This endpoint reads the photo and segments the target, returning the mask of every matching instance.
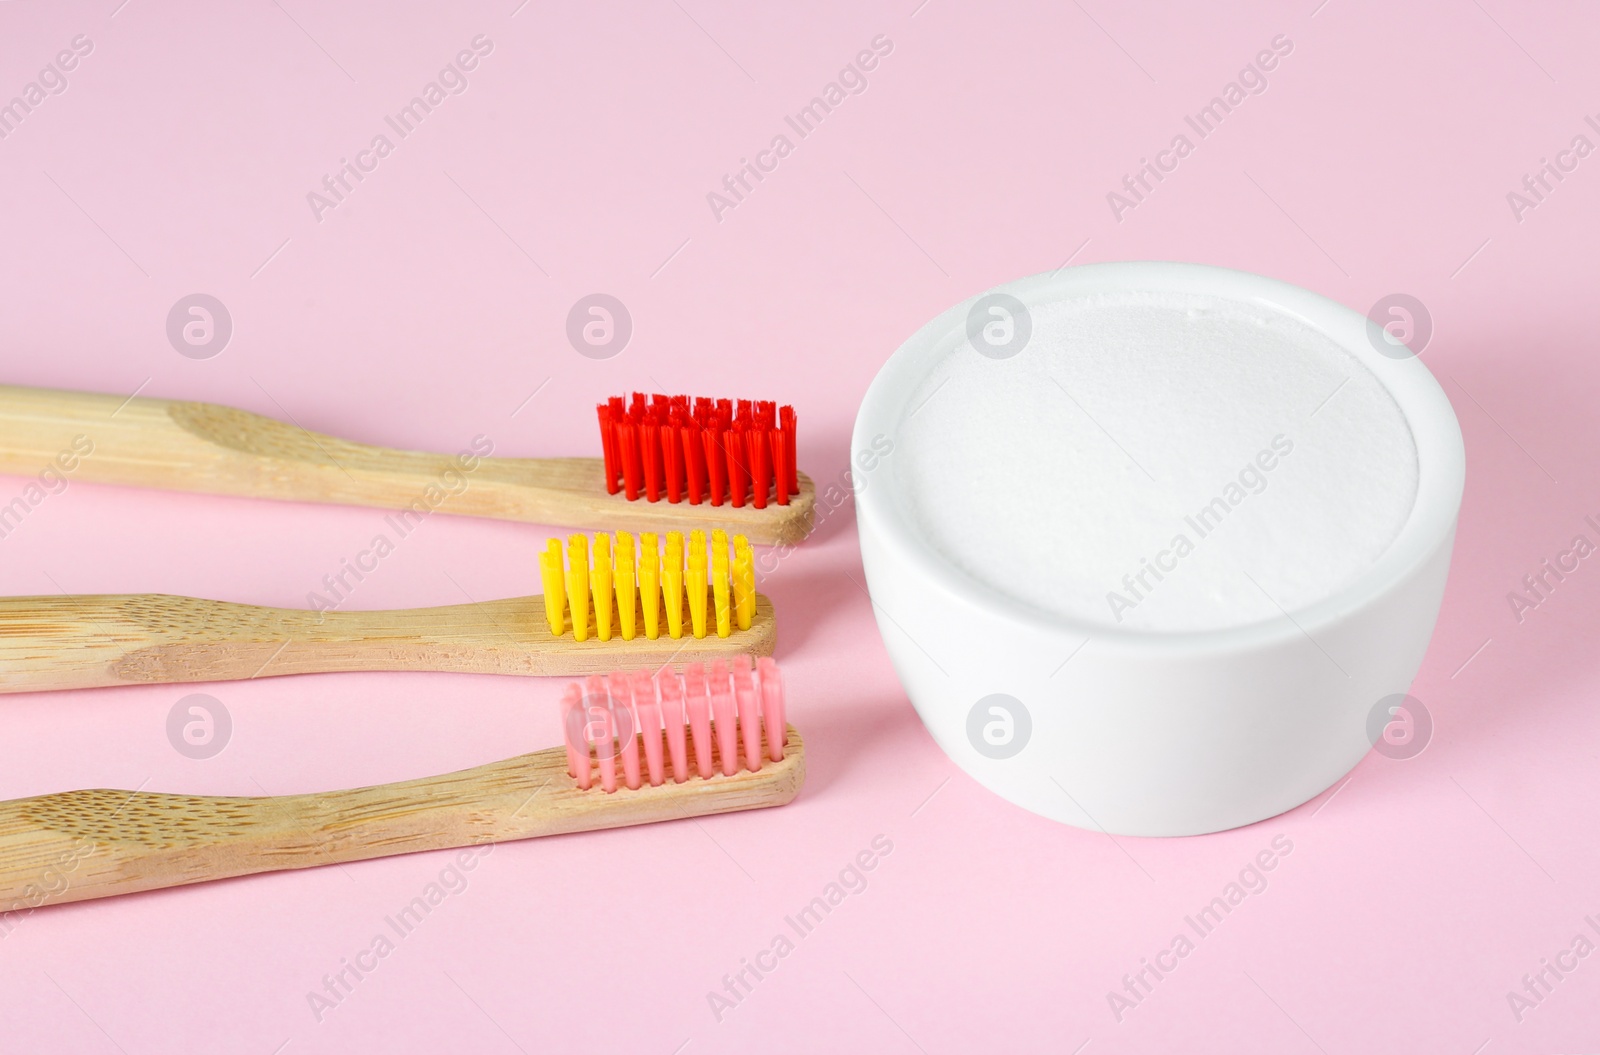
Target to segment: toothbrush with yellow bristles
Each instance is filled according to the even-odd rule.
[[[695,530],[685,543],[683,533],[570,535],[565,544],[553,539],[538,559],[544,594],[431,608],[373,611],[281,609],[168,595],[65,595],[0,599],[0,693],[134,684],[237,680],[288,674],[349,671],[440,671],[534,675],[578,675],[629,667],[660,667],[741,655],[770,656],[776,641],[772,603],[755,591],[754,555],[744,535],[709,534]]]

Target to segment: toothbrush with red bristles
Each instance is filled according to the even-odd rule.
[[[219,797],[101,789],[51,794],[0,803],[0,900],[33,906],[111,896],[263,872],[328,865],[427,850],[469,846],[784,805],[797,795],[805,777],[805,745],[786,720],[783,683],[776,662],[739,657],[689,666],[682,679],[668,670],[593,676],[568,688],[560,703],[565,745],[445,775],[357,789],[272,797]],[[53,869],[70,873],[70,882],[46,894],[38,882]]]
[[[348,441],[275,419],[215,404],[0,385],[0,473],[32,475],[57,460],[74,479],[186,491],[382,507],[398,511],[389,518],[402,535],[432,511],[547,524],[656,532],[718,528],[744,535],[754,544],[792,544],[812,529],[815,486],[796,466],[796,418],[793,408],[766,401],[635,394],[629,402],[618,396],[599,406],[601,458],[512,458],[493,456],[497,444],[489,432],[476,434],[455,454],[422,453]]]

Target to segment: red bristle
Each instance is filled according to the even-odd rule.
[[[671,424],[659,426],[659,441],[662,453],[664,478],[667,500],[675,504],[682,500],[684,476],[683,467],[683,447],[679,437],[680,428]]]
[[[675,453],[669,460],[677,466],[675,482],[669,485],[669,495],[675,485],[677,497],[668,498],[675,503],[688,495],[688,478],[691,467],[686,452],[682,434],[689,423],[687,396],[673,396],[668,411],[669,428],[663,430],[661,442],[672,447]]]
[[[798,473],[796,455],[796,417],[793,407],[786,405],[779,411],[779,418],[784,440],[789,477],[788,490],[794,494],[799,494]]]
[[[722,439],[728,470],[728,493],[731,505],[742,508],[748,486],[748,472],[745,461],[743,436],[741,431],[730,429],[723,433]]]
[[[726,495],[726,468],[725,455],[720,440],[720,433],[713,423],[701,431],[708,478],[708,489],[710,504],[714,506],[722,506]]]
[[[672,433],[670,424],[663,422],[657,424],[652,439],[654,455],[658,468],[658,483],[659,493],[665,498],[669,493],[671,474],[668,461],[667,448],[672,445],[667,442]],[[668,501],[676,501],[668,497]]]
[[[646,497],[652,503],[660,500],[662,471],[662,451],[659,437],[660,427],[654,424],[647,423],[638,426],[640,437],[640,453],[642,462]]]
[[[639,498],[642,473],[638,435],[639,426],[631,423],[624,423],[616,426],[621,458],[626,498],[631,502]]]
[[[788,505],[790,494],[789,486],[790,474],[787,458],[787,447],[783,433],[773,429],[766,434],[769,441],[772,458],[775,499],[778,505]]]
[[[759,427],[752,427],[744,431],[747,463],[750,471],[752,494],[752,505],[758,509],[765,509],[771,487],[771,451],[767,432]]]
[[[605,404],[599,404],[596,409],[601,434],[603,458],[603,470],[607,492],[615,495],[620,488],[619,480],[620,474],[620,462],[616,437],[610,415],[610,408]]]
[[[699,505],[707,489],[707,479],[705,455],[700,426],[689,421],[679,429],[684,454],[683,459],[685,470],[687,491],[690,504]]]
[[[620,478],[622,471],[621,453],[623,449],[619,429],[627,420],[626,400],[622,397],[609,397],[607,403],[612,429],[613,440],[618,455],[617,472]]]

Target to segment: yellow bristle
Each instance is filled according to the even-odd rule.
[[[639,540],[638,580],[640,609],[645,635],[649,640],[659,639],[660,587],[660,557],[656,535],[652,533],[641,533]]]
[[[707,632],[707,563],[704,531],[696,530],[691,533],[690,547],[687,557],[687,568],[685,578],[685,588],[688,598],[693,636],[698,639],[705,637]]]
[[[566,573],[566,594],[571,614],[574,639],[580,642],[587,640],[589,619],[589,564],[587,538],[581,534],[573,534],[568,541],[568,557]]]
[[[612,634],[613,593],[612,588],[612,569],[610,549],[610,536],[598,532],[594,537],[594,562],[591,574],[591,587],[594,603],[597,637],[602,641],[610,641]]]
[[[550,539],[545,552],[541,553],[539,559],[546,617],[551,634],[559,637],[564,633],[565,599],[563,577],[561,544],[557,539]]]
[[[636,635],[636,607],[637,595],[635,583],[635,553],[633,536],[627,532],[618,531],[615,535],[616,543],[613,562],[613,579],[616,598],[620,636],[625,640],[632,640]]]
[[[716,631],[718,638],[725,638],[730,635],[732,628],[732,607],[730,603],[729,563],[726,548],[726,539],[723,532],[718,531],[713,534],[714,539],[711,564],[711,573]],[[721,545],[716,544],[720,535]]]
[[[661,572],[661,585],[670,638],[679,639],[683,634],[683,603],[684,569],[683,540],[681,532],[672,531],[667,534],[666,550]]]
[[[755,578],[753,562],[753,553],[746,537],[737,534],[734,538],[735,553],[732,572],[732,584],[736,624],[740,630],[748,630],[752,624],[755,608]]]

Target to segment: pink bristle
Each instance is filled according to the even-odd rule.
[[[661,708],[656,698],[656,685],[649,673],[640,671],[632,676],[634,708],[638,717],[648,779],[651,786],[660,786],[663,782],[662,717]]]
[[[588,718],[584,711],[582,689],[578,684],[568,685],[561,701],[561,713],[563,736],[567,754],[569,775],[573,777],[577,786],[586,790],[591,786],[589,743],[587,737]],[[582,748],[578,747],[581,738]]]
[[[618,727],[617,742],[622,763],[624,783],[630,789],[637,789],[641,786],[639,753],[637,732],[639,721],[632,705],[631,682],[626,674],[611,674],[608,683],[611,707],[615,714]]]
[[[586,738],[594,743],[597,762],[602,789],[608,793],[616,791],[615,754],[616,731],[611,707],[605,705],[608,700],[604,679],[597,674],[586,678],[583,704],[585,708]],[[596,728],[599,735],[590,737],[588,731]],[[599,715],[594,714],[598,708]]]
[[[759,674],[763,716],[768,748],[768,757],[775,762],[783,759],[786,740],[786,726],[785,703],[781,674],[775,661],[769,657],[763,657],[757,661],[757,670]]]
[[[687,717],[684,712],[682,687],[676,675],[669,669],[661,672],[658,678],[659,696],[663,723],[675,782],[682,783],[690,777],[690,771],[687,755],[686,728]]]
[[[761,733],[759,710],[759,696],[752,676],[750,656],[742,654],[734,657],[732,665],[733,687],[741,735],[745,768],[753,772],[760,770],[762,762]]]
[[[733,775],[738,769],[737,714],[727,662],[721,659],[713,661],[708,683],[713,718],[718,750],[724,775]]]
[[[709,778],[712,774],[712,746],[709,703],[706,693],[706,684],[703,666],[697,662],[685,666],[685,707],[688,717],[698,775],[702,778]]]
[[[668,779],[681,784],[695,777],[735,776],[741,771],[758,773],[767,762],[781,762],[785,756],[786,730],[781,676],[774,660],[738,655],[729,660],[713,660],[709,671],[700,663],[686,664],[682,681],[666,667],[653,674],[645,671],[590,676],[568,686],[559,700],[568,772],[579,790],[593,789],[597,767],[599,790],[612,794],[621,786],[633,790],[662,786]],[[762,750],[763,729],[767,751]]]

